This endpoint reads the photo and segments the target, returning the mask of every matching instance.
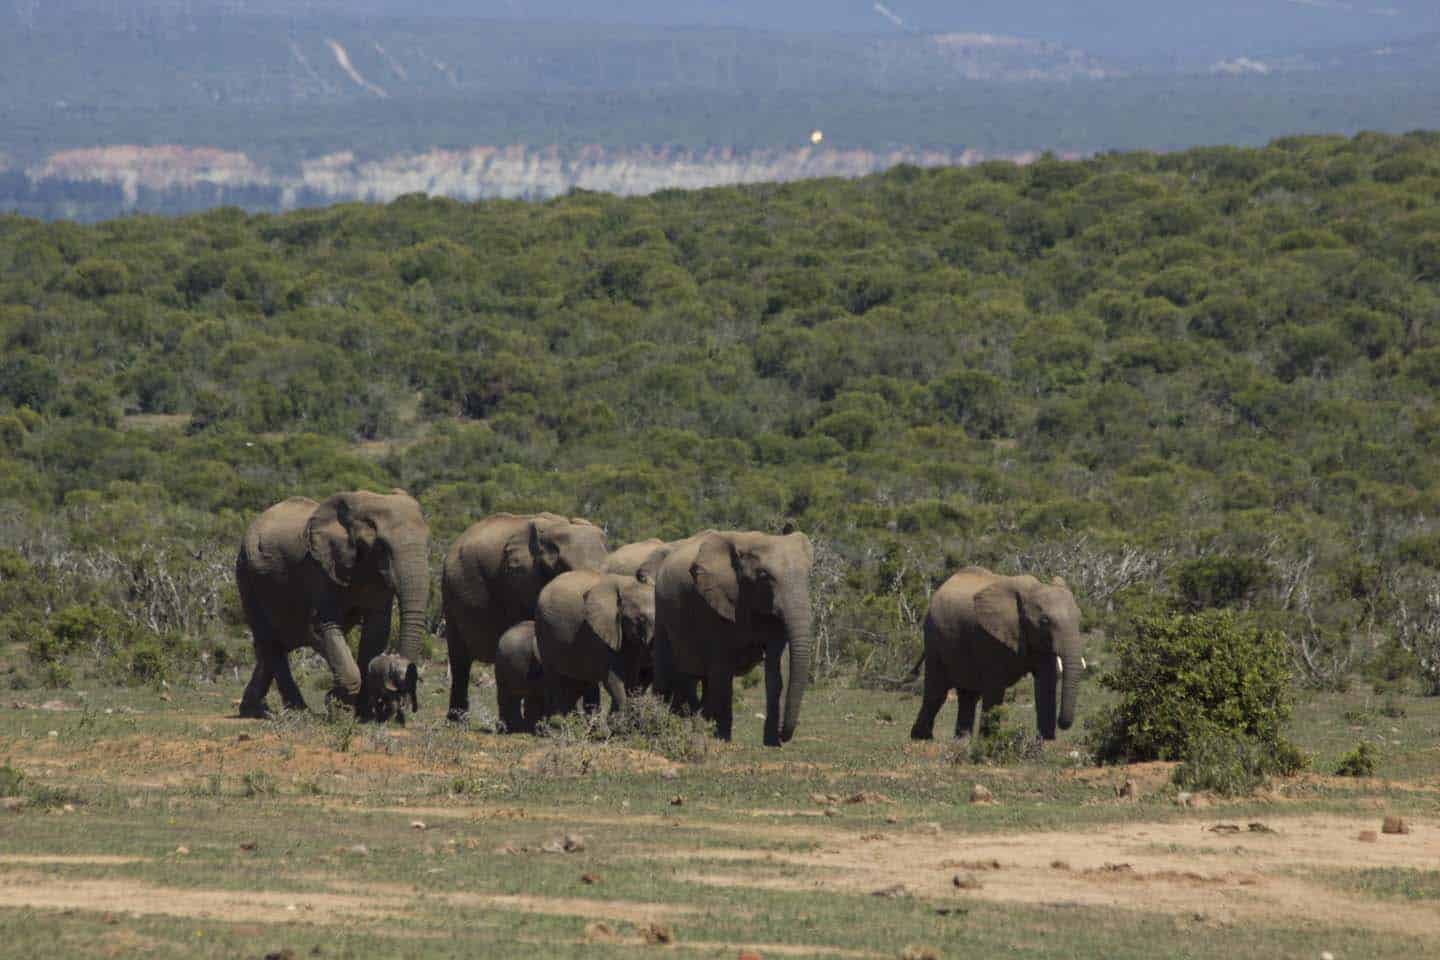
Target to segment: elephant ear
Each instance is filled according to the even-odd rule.
[[[507,539],[502,548],[500,568],[503,575],[510,576],[527,574],[532,570],[534,563],[531,543],[535,536],[534,523],[527,525],[526,529],[516,532]]]
[[[1019,612],[1019,597],[1015,588],[1004,580],[998,580],[976,593],[973,601],[977,622],[987,634],[1016,653],[1023,655],[1024,651]]]
[[[739,585],[735,562],[736,556],[734,545],[724,536],[713,534],[702,540],[697,556],[690,569],[690,573],[700,593],[715,612],[725,620],[735,622],[738,608]]]
[[[336,494],[317,506],[306,525],[307,552],[325,571],[330,580],[341,586],[348,586],[354,573],[358,557],[358,545],[352,533],[354,523],[351,500],[345,494]]]
[[[635,578],[642,583],[655,584],[660,568],[673,550],[673,546],[667,543],[655,548],[641,565],[636,569]]]
[[[611,583],[600,583],[587,590],[583,597],[585,618],[588,625],[610,650],[619,653],[622,643],[622,633],[618,592]]]
[[[534,561],[546,571],[553,574],[558,568],[560,557],[559,546],[542,525],[532,521],[529,530],[529,537],[527,548]]]

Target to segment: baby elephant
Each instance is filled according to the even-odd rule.
[[[973,728],[977,700],[987,709],[1002,703],[1006,688],[1033,674],[1038,733],[1047,741],[1056,738],[1056,727],[1067,730],[1073,723],[1080,677],[1083,670],[1079,608],[1062,579],[1044,583],[1031,576],[999,576],[984,568],[970,567],[958,571],[937,590],[931,600],[924,626],[924,653],[912,676],[924,665],[924,699],[911,733],[912,739],[931,739],[935,719],[951,689],[957,690],[958,704],[955,732],[957,737],[967,736]],[[1057,681],[1061,689],[1057,712]]]
[[[391,652],[374,657],[369,663],[363,685],[362,694],[356,705],[357,715],[362,719],[385,723],[393,717],[399,724],[405,724],[404,703],[408,696],[411,711],[418,714],[418,672],[416,666],[407,658]]]

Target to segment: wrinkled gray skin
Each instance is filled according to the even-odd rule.
[[[641,569],[657,550],[668,546],[667,542],[654,538],[624,545],[612,551],[605,559],[600,569],[602,573],[617,574],[636,578]]]
[[[314,647],[326,661],[333,675],[332,697],[354,704],[361,693],[362,677],[346,643],[345,631],[361,626],[360,663],[368,663],[388,647],[393,602],[398,599],[400,608],[399,652],[413,663],[420,656],[428,595],[428,527],[417,502],[401,490],[385,495],[363,492],[338,493],[322,503],[297,496],[267,509],[247,530],[237,556],[236,575],[242,606],[253,636],[256,665],[242,698],[241,716],[267,717],[266,694],[274,681],[287,709],[305,709],[305,702],[291,672],[287,654],[300,646]]]
[[[1057,728],[1070,729],[1074,719],[1079,681],[1083,668],[1079,607],[1063,581],[1042,582],[1031,576],[1000,576],[977,566],[954,573],[933,595],[924,624],[924,653],[912,676],[923,666],[925,672],[923,702],[911,732],[912,739],[931,739],[936,716],[952,688],[957,691],[958,707],[955,735],[960,738],[972,733],[977,699],[987,710],[1002,703],[1006,689],[1028,674],[1034,676],[1037,725],[1041,737],[1054,740]],[[1057,675],[1063,677],[1058,713],[1056,702]]]
[[[362,698],[357,701],[357,715],[362,719],[383,723],[393,719],[402,726],[406,719],[404,710],[407,699],[412,713],[418,713],[418,670],[410,660],[397,654],[385,653],[372,659],[367,667]]]
[[[809,539],[799,532],[779,536],[761,533],[711,531],[675,544],[658,568],[656,579],[655,687],[677,712],[697,710],[715,723],[719,737],[729,741],[733,727],[732,686],[734,677],[764,662],[766,701],[764,744],[776,747],[793,738],[810,672],[812,653],[809,577],[814,555]],[[699,682],[704,681],[703,702],[697,694]]]
[[[445,559],[442,590],[451,676],[449,719],[462,721],[468,712],[469,675],[472,662],[494,663],[500,636],[514,624],[535,618],[535,606],[542,588],[560,574],[575,570],[598,570],[608,554],[604,533],[590,522],[548,514],[528,515],[495,514],[471,526],[458,538]]]
[[[526,620],[506,630],[499,640],[494,667],[499,711],[503,733],[533,733],[539,721],[544,715],[544,675],[536,644],[535,621]]]
[[[610,696],[612,714],[624,709],[628,694],[641,690],[652,674],[652,649],[655,615],[655,587],[632,576],[579,571],[562,574],[544,588],[538,600],[536,616],[536,643],[543,674],[547,717],[568,712],[598,683]]]

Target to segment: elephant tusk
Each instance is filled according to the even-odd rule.
[[[1057,665],[1057,673],[1064,675],[1064,666],[1063,661],[1061,657],[1057,655],[1056,657]]]
[[[1083,655],[1080,659],[1080,664],[1083,671],[1088,670],[1088,665]]]

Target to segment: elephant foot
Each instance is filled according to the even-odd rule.
[[[777,736],[770,736],[766,735],[763,740],[763,745],[767,747],[781,747],[783,744],[782,740]]]
[[[446,720],[453,723],[464,724],[468,722],[468,708],[452,707],[447,711]]]
[[[238,710],[238,717],[245,719],[258,719],[265,720],[272,719],[274,715],[267,704],[263,701],[256,703],[242,702]]]
[[[910,739],[917,741],[926,741],[933,740],[933,730],[928,731],[920,728],[912,728],[910,735]]]

